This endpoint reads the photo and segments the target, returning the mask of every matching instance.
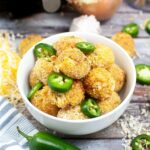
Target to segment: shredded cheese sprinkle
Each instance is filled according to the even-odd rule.
[[[0,95],[5,96],[10,99],[10,101],[14,104],[18,103],[16,101],[20,100],[21,98],[20,93],[19,95],[18,89],[16,83],[17,70],[19,65],[20,59],[19,55],[15,52],[13,51],[14,47],[11,41],[11,38],[9,33],[5,31],[1,31],[0,34],[0,69]]]

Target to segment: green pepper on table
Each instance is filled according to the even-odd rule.
[[[149,35],[150,33],[150,21],[149,19],[146,23],[145,28],[146,31]]]
[[[76,45],[76,47],[82,51],[82,52],[87,54],[92,52],[96,49],[94,45],[94,44],[87,42],[78,42]]]
[[[91,98],[87,98],[89,99],[85,99],[81,104],[81,110],[84,114],[90,118],[92,118],[97,117],[101,115],[101,111],[100,108],[95,100]]]
[[[63,93],[69,91],[71,88],[73,83],[73,79],[72,79],[69,77],[63,74],[54,72],[52,73],[48,76],[48,84],[51,89],[57,92]]]
[[[34,54],[36,58],[47,58],[53,56],[51,55],[56,55],[56,51],[53,47],[53,46],[48,44],[42,43],[37,44],[34,48]]]
[[[35,93],[43,87],[43,83],[39,82],[35,84],[28,94],[27,97],[29,100],[33,97]]]
[[[150,85],[150,66],[143,64],[138,64],[134,67],[136,68],[137,82],[144,85]]]
[[[122,30],[122,32],[128,33],[129,34],[133,37],[137,37],[137,36],[139,32],[139,26],[135,23],[132,23],[125,25]]]
[[[18,132],[24,137],[28,140],[29,144],[29,146],[30,150],[81,150],[75,146],[74,145],[67,142],[61,139],[54,135],[44,132],[39,132],[32,136],[30,136],[22,132],[19,128],[18,126],[17,128]]]
[[[143,150],[143,148],[147,148],[145,149],[150,150],[150,136],[145,134],[140,134],[142,135],[139,135],[132,140],[130,146],[131,144],[132,150]]]

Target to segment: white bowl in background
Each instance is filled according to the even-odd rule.
[[[109,126],[117,120],[123,113],[127,107],[130,101],[135,87],[136,81],[136,77],[135,68],[132,60],[123,48],[122,48],[117,44],[111,40],[99,35],[89,33],[71,32],[66,32],[68,33],[63,33],[54,35],[47,38],[41,41],[40,43],[43,42],[43,43],[52,44],[56,41],[61,37],[68,36],[77,36],[85,39],[88,41],[95,43],[101,43],[106,45],[110,47],[113,51],[115,56],[116,62],[119,66],[125,70],[126,74],[126,83],[124,87],[120,93],[120,95],[122,99],[122,103],[116,108],[112,111],[99,117],[91,119],[85,120],[66,120],[52,116],[41,111],[33,105],[30,102],[27,98],[27,95],[29,91],[29,87],[28,78],[29,74],[35,63],[35,59],[33,53],[33,47],[27,52],[21,61],[20,64],[18,71],[17,77],[17,81],[18,87],[24,102],[28,110],[32,115],[35,119],[45,126],[49,128],[66,134],[79,135],[89,134],[103,129]]]

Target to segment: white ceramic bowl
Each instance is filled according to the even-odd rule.
[[[126,74],[126,84],[120,93],[120,95],[123,101],[122,102],[117,108],[110,112],[97,118],[80,121],[64,120],[47,114],[41,111],[31,104],[29,100],[27,98],[27,94],[29,91],[28,76],[35,63],[35,59],[33,55],[33,47],[27,52],[21,61],[20,64],[18,71],[17,81],[19,89],[25,104],[30,113],[32,114],[35,119],[45,126],[49,128],[66,134],[79,135],[87,134],[95,132],[103,129],[109,126],[117,120],[123,113],[127,107],[131,99],[135,86],[136,81],[136,77],[135,68],[132,60],[126,52],[117,44],[111,40],[99,35],[89,33],[69,32],[67,33],[63,33],[54,35],[47,38],[42,41],[41,42],[49,44],[52,44],[61,37],[66,36],[78,36],[87,40],[88,41],[95,43],[100,43],[104,44],[108,46],[113,50],[117,64],[125,70]]]

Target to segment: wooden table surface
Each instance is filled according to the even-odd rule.
[[[39,13],[25,18],[13,20],[8,17],[1,15],[0,18],[0,28],[3,29],[11,30],[16,34],[16,39],[17,45],[21,38],[18,33],[24,36],[28,34],[34,33],[38,33],[45,37],[61,32],[68,31],[71,21],[75,17],[80,15],[76,13],[71,11],[65,11],[62,13],[51,14],[43,13]],[[93,134],[81,136],[70,136],[59,134],[61,136],[70,140],[77,145],[83,150],[123,150],[122,144],[122,140],[123,136],[121,133],[121,127],[116,123],[115,123],[108,128]],[[117,12],[109,21],[101,23],[102,31],[102,35],[111,38],[112,35],[121,30],[122,26],[129,23],[134,21],[140,25],[142,25],[145,20],[150,18],[150,13],[143,13],[140,11],[131,8],[124,3]],[[131,102],[128,108],[125,113],[128,114],[132,114],[135,116],[139,116],[139,109],[142,108],[149,107],[145,104],[149,103],[150,97],[150,86],[145,86],[137,85],[134,92]],[[141,29],[138,38],[135,39],[137,51],[140,56],[133,61],[136,63],[145,63],[150,64],[150,37],[145,31]],[[23,105],[18,106],[19,111],[26,115],[29,120],[40,130],[45,130],[45,128],[34,119],[24,107],[20,107]],[[143,58],[143,53],[149,53],[149,58],[147,55],[147,59]],[[144,121],[150,122],[148,119]]]

